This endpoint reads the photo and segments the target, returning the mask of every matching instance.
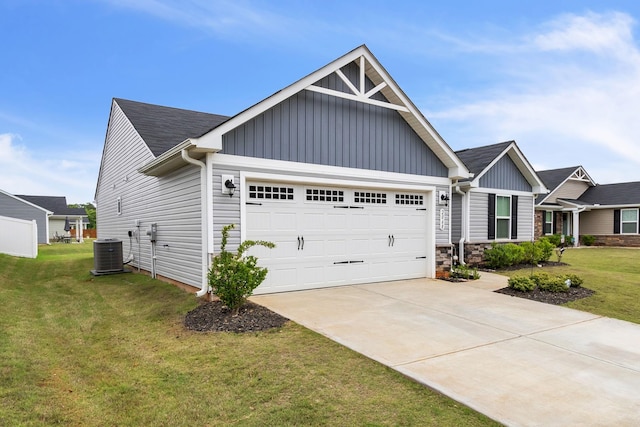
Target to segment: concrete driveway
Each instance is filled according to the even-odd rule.
[[[370,284],[256,296],[250,299],[296,322],[406,375],[506,425],[519,426],[637,426],[640,422],[640,325],[594,315],[570,309],[526,300],[491,292],[507,285],[504,277],[483,273],[482,281],[459,284],[427,279]]]

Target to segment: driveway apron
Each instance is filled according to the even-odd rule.
[[[505,278],[485,273],[482,283],[467,285],[427,279],[369,284],[254,296],[251,300],[368,357],[388,366],[506,425],[521,426],[637,426],[640,422],[640,325],[599,316],[575,310],[503,295],[490,291],[506,285]]]

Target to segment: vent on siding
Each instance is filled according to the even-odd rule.
[[[98,239],[94,241],[94,270],[90,270],[93,275],[110,274],[124,272],[123,260],[122,241],[118,239]]]

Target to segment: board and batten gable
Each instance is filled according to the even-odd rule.
[[[503,156],[480,178],[479,182],[481,187],[517,191],[532,192],[532,186],[523,175],[513,161],[509,156]]]
[[[31,220],[35,220],[37,225],[37,240],[39,244],[45,244],[49,243],[48,236],[48,225],[47,227],[48,218],[47,211],[42,208],[33,205],[27,202],[13,196],[0,191],[0,216],[31,221]]]
[[[224,135],[222,153],[226,154],[305,163],[439,177],[448,177],[448,169],[395,110],[310,91],[303,90]],[[331,89],[340,90],[339,79],[327,78],[320,80],[324,86],[335,85]]]
[[[590,188],[590,184],[588,182],[571,179],[569,179],[561,185],[550,194],[545,201],[545,203],[557,203],[557,199],[579,199],[584,192]]]
[[[115,101],[112,107],[105,143],[98,186],[96,193],[98,239],[115,238],[123,240],[123,254],[125,258],[132,255],[134,259],[130,266],[152,271],[150,238],[146,233],[153,222],[159,227],[156,247],[156,274],[170,278],[197,287],[202,287],[201,249],[202,241],[200,198],[200,168],[188,165],[161,177],[147,176],[137,171],[140,166],[154,159],[153,155]],[[121,213],[117,212],[118,198],[121,204]],[[128,231],[134,232],[133,238],[128,237]]]

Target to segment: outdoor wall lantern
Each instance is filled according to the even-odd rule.
[[[448,194],[444,191],[440,191],[439,198],[439,204],[441,205],[448,206],[448,203],[450,199]]]
[[[227,194],[231,197],[232,197],[235,191],[236,187],[234,183],[234,177],[231,175],[223,175],[221,176],[222,186],[222,194]]]

